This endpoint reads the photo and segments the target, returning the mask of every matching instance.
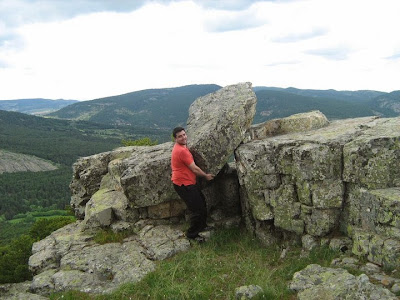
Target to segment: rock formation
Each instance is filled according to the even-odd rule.
[[[237,168],[243,197],[242,202],[247,228],[266,243],[271,243],[277,238],[285,237],[289,240],[301,243],[302,237],[306,235],[317,242],[340,232],[352,238],[353,242],[352,250],[354,254],[364,256],[376,264],[394,267],[400,266],[400,207],[400,118],[382,119],[369,117],[363,118],[333,121],[327,126],[301,133],[297,132],[267,137],[260,140],[254,140],[242,145],[236,150]]]
[[[78,218],[82,220],[58,230],[46,238],[33,245],[33,253],[29,261],[30,270],[35,274],[31,287],[35,293],[46,294],[53,290],[58,291],[74,289],[95,293],[109,292],[125,282],[135,282],[154,269],[154,261],[164,259],[178,252],[187,250],[190,246],[182,231],[174,225],[179,224],[185,217],[186,208],[173,189],[170,178],[170,156],[173,144],[172,142],[159,145],[144,147],[123,147],[116,150],[79,159],[73,166],[73,179],[70,186],[72,191],[71,204]],[[226,162],[244,138],[246,132],[250,126],[255,112],[256,98],[249,82],[226,87],[214,93],[202,97],[195,101],[190,109],[188,132],[190,147],[196,158],[207,172],[218,174],[213,183],[204,187],[210,214],[216,223],[223,222],[227,225],[237,225],[240,221],[239,187],[235,170]],[[92,240],[98,228],[111,228],[114,232],[129,231],[134,233],[122,243],[114,243],[102,245],[97,244]]]
[[[293,280],[290,285],[290,289],[298,292],[298,299],[301,300],[338,299],[358,299],[381,300],[393,300],[398,299],[395,295],[388,290],[380,286],[371,283],[367,275],[362,274],[356,277],[345,270],[341,268],[325,268],[318,265],[310,265],[303,270],[295,273],[293,277]]]

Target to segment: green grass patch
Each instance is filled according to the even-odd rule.
[[[327,267],[335,256],[336,257],[340,254],[326,248],[321,248],[310,253],[309,257],[300,258],[301,248],[294,248],[288,252],[284,259],[280,259],[281,245],[266,247],[242,229],[218,230],[209,241],[203,244],[194,244],[190,251],[184,252],[164,261],[158,262],[156,271],[149,274],[139,282],[125,284],[111,294],[92,296],[81,293],[73,292],[52,295],[50,299],[179,299],[235,299],[235,289],[240,286],[255,284],[261,286],[265,292],[257,299],[294,299],[294,295],[287,287],[295,272],[300,270],[313,262]]]
[[[121,243],[125,237],[126,238],[133,233],[130,231],[114,232],[110,229],[101,229],[96,233],[94,237],[94,241],[99,244],[114,243],[118,242]]]

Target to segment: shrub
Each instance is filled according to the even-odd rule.
[[[158,141],[156,140],[152,141],[149,137],[145,137],[140,139],[134,140],[124,140],[124,139],[120,142],[125,146],[153,146],[158,144]]]

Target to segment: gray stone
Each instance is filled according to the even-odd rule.
[[[352,240],[348,237],[334,237],[336,238],[332,238],[329,244],[329,248],[333,250],[344,252],[345,252],[352,249]]]
[[[395,295],[388,290],[380,286],[375,285],[371,283],[365,273],[357,277],[347,272],[346,270],[338,268],[325,268],[314,264],[308,266],[304,269],[294,274],[292,282],[290,284],[290,289],[296,291],[299,300],[335,299],[372,299],[376,300],[387,299],[398,299]]]
[[[400,186],[400,151],[399,134],[400,118],[393,118],[389,119],[380,119],[376,120],[376,125],[366,130],[352,141],[345,145],[343,150],[344,158],[344,168],[343,177],[345,181],[355,183],[370,189],[379,189],[396,186]]]
[[[235,289],[235,299],[239,299],[242,300],[247,299],[251,299],[255,297],[263,292],[263,290],[260,286],[256,285],[250,285],[248,286],[242,286]]]
[[[369,262],[364,265],[360,267],[360,269],[361,271],[367,273],[365,274],[369,274],[380,273],[381,272],[381,268],[377,265]]]
[[[19,300],[44,300],[49,298],[40,295],[34,294],[29,290],[30,286],[30,282],[28,281],[27,281],[19,283],[3,284],[0,285],[0,299]]]
[[[48,237],[34,245],[34,254],[30,260],[30,267],[35,273],[30,289],[36,293],[46,295],[54,291],[62,291],[74,289],[92,293],[102,293],[112,291],[123,283],[139,281],[148,273],[155,269],[154,260],[161,260],[172,256],[181,251],[186,251],[190,248],[190,244],[182,231],[168,226],[146,226],[136,235],[132,235],[121,243],[110,243],[102,245],[96,244],[90,239],[86,232],[78,230],[79,223],[70,225],[53,233]],[[49,263],[46,255],[50,250],[54,255],[54,262]]]
[[[184,233],[179,230],[174,230],[167,226],[160,226],[156,227],[150,226],[145,226],[139,234],[139,243],[144,247],[144,252],[149,259],[156,260],[162,260],[170,257],[174,255],[179,252],[187,251],[190,247],[190,243],[185,237]]]
[[[251,126],[247,133],[248,136],[246,137],[245,142],[248,142],[252,140],[262,139],[273,136],[278,135],[291,133],[298,132],[302,132],[320,128],[327,126],[329,122],[325,115],[324,115],[319,111],[311,111],[311,112],[295,114],[285,118],[270,120],[266,122],[260,124],[256,124]]]
[[[302,244],[303,250],[307,251],[311,251],[312,250],[318,246],[318,242],[316,238],[310,235],[303,235],[302,238]]]
[[[396,294],[400,292],[400,284],[398,283],[396,283],[392,286],[391,291]]]
[[[240,83],[235,85],[227,86],[211,94],[199,98],[190,105],[189,112],[189,117],[187,123],[188,145],[195,158],[196,163],[205,171],[214,174],[218,174],[240,143],[244,140],[246,132],[251,125],[254,117],[257,99],[255,93],[253,92],[251,83]]]
[[[83,219],[85,210],[85,206],[92,196],[99,188],[104,175],[106,175],[108,171],[108,166],[109,162],[115,159],[120,159],[131,156],[137,147],[125,147],[112,151],[98,154],[78,159],[78,161],[73,164],[73,178],[70,186],[72,194],[71,203],[72,208],[74,208],[76,216]]]

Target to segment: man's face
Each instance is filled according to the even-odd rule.
[[[183,130],[177,133],[175,138],[175,142],[181,145],[186,145],[187,143],[187,136],[185,131]]]

